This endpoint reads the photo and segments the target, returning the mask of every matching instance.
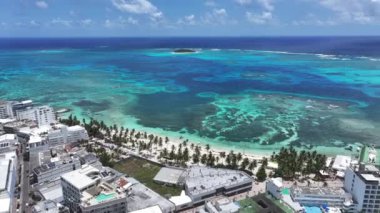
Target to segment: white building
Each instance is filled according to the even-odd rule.
[[[356,212],[363,212],[372,213],[379,212],[380,206],[380,170],[372,165],[365,165],[361,164],[360,166],[354,166],[347,169],[345,173],[345,177],[344,186],[346,191],[352,194],[353,199],[356,204]]]
[[[293,186],[290,190],[292,199],[297,202],[304,206],[319,206],[326,205],[330,207],[343,207],[344,202],[348,199],[351,199],[351,197],[346,195],[345,191],[341,188],[333,187],[320,187],[300,186]]]
[[[18,120],[31,120],[36,122],[38,126],[51,125],[49,124],[56,123],[56,116],[54,111],[52,107],[48,106],[40,106],[38,107],[32,107],[21,110],[16,110],[16,115]]]
[[[187,170],[184,174],[184,184],[186,193],[192,200],[195,204],[203,202],[208,199],[217,195],[222,194],[228,196],[248,191],[252,189],[252,178],[244,172],[235,170],[224,169],[220,169],[197,166],[193,166]]]
[[[4,119],[13,118],[14,116],[13,114],[11,102],[5,101],[1,101],[0,99],[0,119]]]
[[[58,178],[60,178],[60,176],[64,174],[72,171],[81,168],[81,165],[79,157],[73,156],[72,157],[68,156],[66,157],[50,163],[44,164],[33,169],[33,173],[36,181],[39,183],[52,181]]]
[[[212,202],[206,202],[205,205],[205,209],[210,213],[238,213],[240,208],[239,205],[238,205],[231,201],[227,198],[224,197]]]
[[[105,213],[110,212],[121,213],[125,213],[127,208],[126,199],[126,193],[122,190],[118,189],[114,186],[103,181],[99,170],[91,166],[86,165],[80,169],[61,175],[61,181],[64,200],[65,205],[69,207],[71,211],[76,212],[91,213],[89,212]]]
[[[15,187],[16,180],[17,174],[17,157],[15,152],[7,152],[9,153],[4,153],[0,155],[0,209],[0,213],[11,212],[13,212],[13,203]]]
[[[78,125],[69,127],[65,125],[59,124],[61,125],[56,125],[55,129],[51,131],[50,130],[47,137],[49,144],[49,146],[53,147],[54,146],[60,145],[77,142],[83,140],[88,140],[89,138],[86,129],[83,127]]]
[[[49,147],[46,139],[41,137],[37,135],[30,135],[28,143],[28,148],[31,154],[32,153],[37,153],[44,150],[47,150]]]
[[[18,142],[18,139],[16,134],[5,134],[0,136],[0,153],[11,151],[13,149],[14,149]]]
[[[337,171],[344,171],[350,166],[352,159],[350,156],[337,155],[333,163],[332,168],[333,169]]]
[[[281,199],[282,197],[283,184],[282,183],[282,178],[272,178],[266,182],[266,191],[270,194],[277,199]]]

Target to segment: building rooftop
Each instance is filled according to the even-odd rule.
[[[16,140],[17,138],[18,137],[14,134],[3,134],[5,135],[0,135],[0,141],[11,140]]]
[[[131,212],[144,209],[158,205],[162,211],[163,212],[173,212],[175,209],[175,205],[171,202],[160,195],[139,182],[136,179],[132,178],[126,178],[129,184],[128,190],[129,190],[127,198],[127,212]]]
[[[219,169],[197,166],[193,166],[187,170],[184,174],[186,176],[185,180],[185,184],[187,187],[187,193],[191,195],[196,195],[211,192],[219,188],[224,187],[231,187],[238,184],[247,183],[252,182],[252,178],[244,172],[235,170],[223,169]]]
[[[59,202],[63,201],[63,194],[62,190],[61,181],[60,179],[54,181],[42,184],[43,185],[37,185],[34,187],[43,197],[43,198]]]
[[[96,183],[96,181],[99,177],[99,170],[91,166],[85,165],[87,166],[84,166],[80,169],[64,174],[61,176],[64,180],[68,182],[75,187],[81,190],[87,187]]]
[[[33,212],[38,213],[59,213],[59,210],[56,203],[53,201],[49,200],[45,200],[37,203],[33,206]]]
[[[132,213],[163,213],[162,211],[158,205],[154,206],[143,209],[131,212]]]
[[[122,190],[117,190],[117,188],[105,182],[101,182],[100,184],[93,188],[91,188],[87,190],[82,193],[81,204],[82,206],[86,207],[100,204],[101,203],[110,202],[108,201],[119,199],[126,198],[126,193]]]
[[[79,125],[74,125],[76,126],[71,126],[67,128],[69,132],[70,131],[79,131],[84,130],[84,127],[83,127]]]
[[[162,167],[159,172],[158,172],[154,178],[154,181],[171,184],[177,185],[182,175],[185,171],[185,170],[177,168]]]
[[[43,164],[33,169],[34,173],[38,175],[45,173],[51,170],[65,166],[65,164],[71,163],[77,161],[79,164],[79,158],[75,156],[69,157],[71,156],[62,156],[57,158],[50,158],[50,160],[51,162]]]
[[[333,163],[332,168],[336,170],[340,170],[343,171],[347,169],[347,167],[349,167],[351,163],[352,158],[349,156],[337,155]]]
[[[295,186],[291,187],[291,192],[293,196],[293,197],[312,196],[332,196],[337,197],[335,196],[340,196],[343,198],[344,198],[346,193],[345,192],[342,188],[334,187],[319,187],[301,186]]]
[[[380,183],[380,177],[378,176],[373,175],[375,174],[362,174],[361,176],[367,181],[379,181]]]

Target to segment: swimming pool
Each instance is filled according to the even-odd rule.
[[[304,207],[306,212],[307,213],[322,213],[321,209],[318,207]]]

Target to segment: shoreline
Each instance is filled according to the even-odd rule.
[[[235,153],[240,153],[246,158],[260,160],[265,157],[268,158],[275,152],[277,153],[282,147],[288,148],[287,144],[263,145],[253,144],[246,142],[224,142],[209,138],[205,138],[192,134],[169,131],[159,128],[146,127],[137,123],[137,119],[131,116],[127,116],[123,115],[125,122],[120,122],[120,115],[114,114],[106,119],[102,118],[102,116],[95,115],[94,118],[99,121],[103,121],[108,125],[117,124],[119,127],[123,126],[124,128],[133,129],[137,132],[146,132],[162,138],[169,137],[169,142],[167,147],[165,143],[163,147],[166,147],[169,151],[172,145],[178,146],[178,145],[183,143],[184,140],[188,140],[187,145],[193,144],[202,148],[202,154],[204,154],[204,149],[205,151],[208,144],[212,153],[216,153],[225,152],[227,155],[231,150]],[[354,151],[345,150],[345,147],[319,146],[314,146],[311,150],[304,147],[295,147],[296,150],[316,151],[329,157],[334,157],[337,155],[348,155],[353,157],[359,154],[353,150]],[[68,113],[62,114],[62,117],[67,117],[71,113],[76,116],[81,120],[85,118],[86,120],[90,118],[73,110]],[[377,149],[378,153],[380,150]]]

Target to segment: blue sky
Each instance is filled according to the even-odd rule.
[[[47,37],[129,36],[268,36],[305,35],[380,35],[380,0],[0,0],[0,37]]]

